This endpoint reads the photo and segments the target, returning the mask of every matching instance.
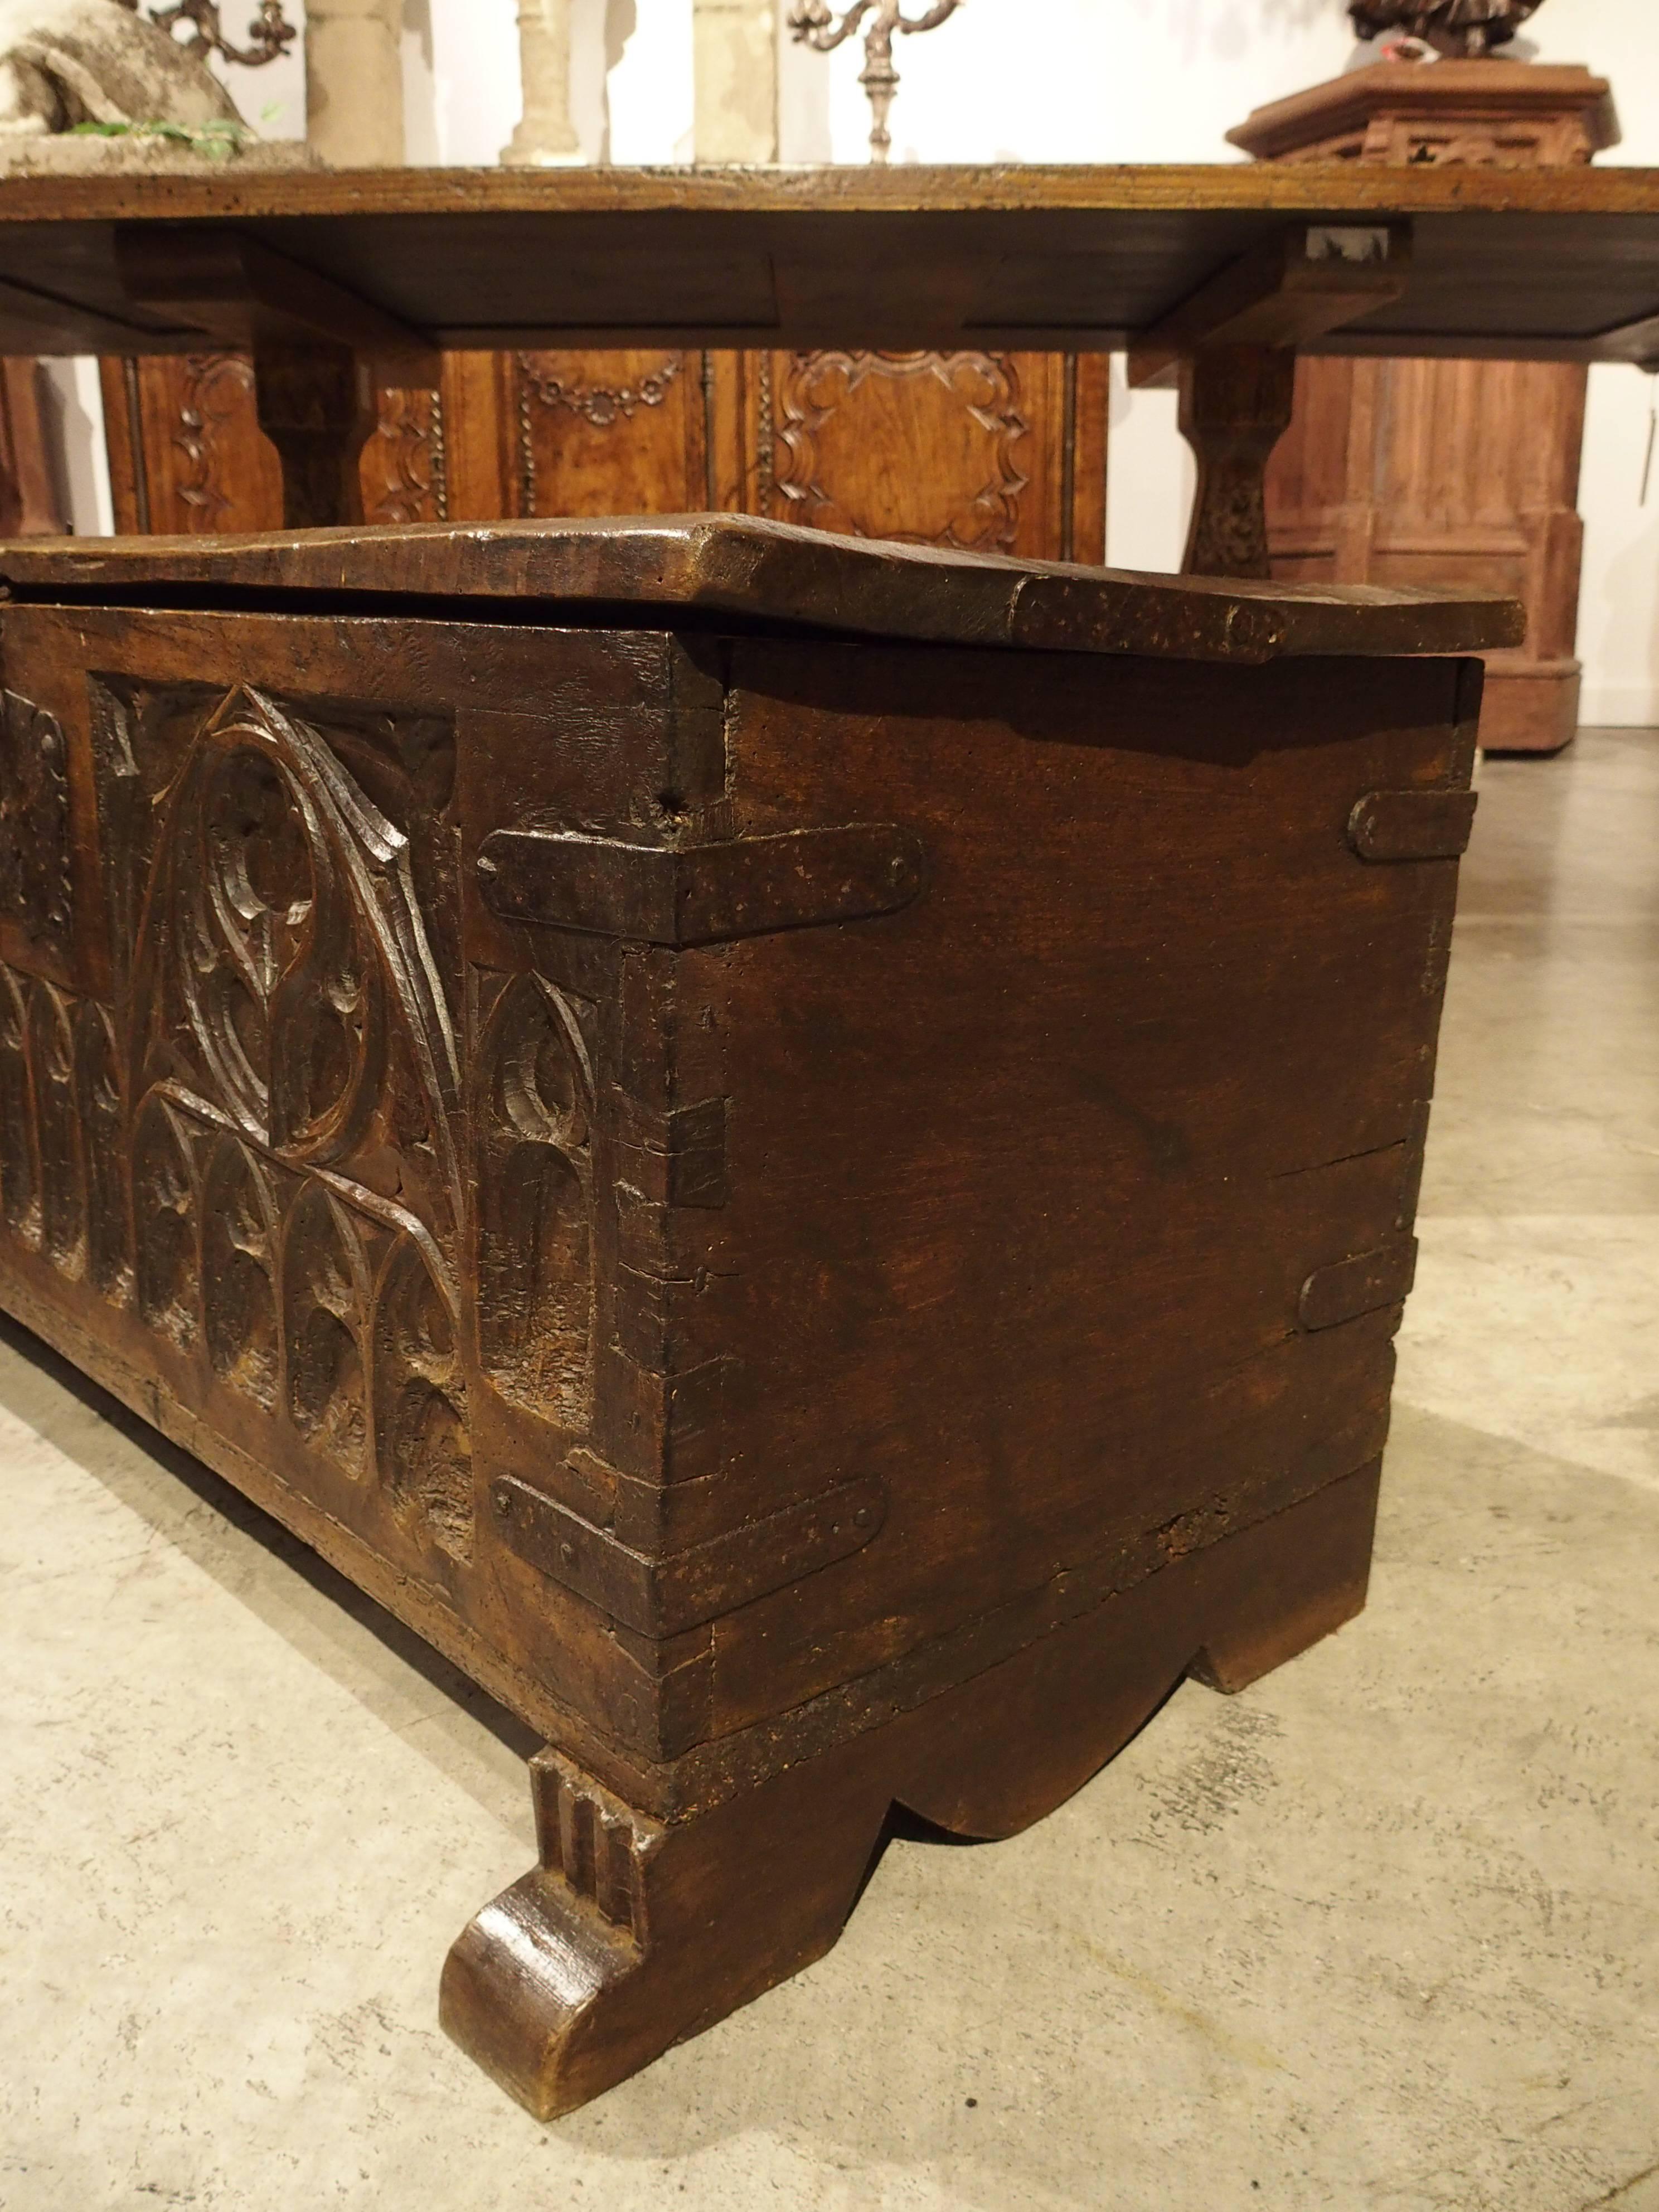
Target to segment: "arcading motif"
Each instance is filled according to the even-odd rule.
[[[355,1480],[367,1473],[368,1361],[364,1354],[372,1295],[369,1266],[357,1223],[336,1194],[319,1182],[309,1182],[289,1213],[283,1246],[283,1340],[287,1348],[287,1413],[309,1443]]]
[[[244,1143],[227,1133],[215,1148],[204,1185],[202,1276],[204,1334],[210,1358],[219,1377],[270,1409],[276,1403],[278,1359],[276,1260],[278,1232],[276,1205],[266,1171]]]
[[[85,1176],[82,1129],[76,1096],[76,1055],[70,1013],[64,995],[50,984],[38,979],[32,988],[28,1042],[40,1205],[40,1224],[42,1249],[65,1273],[77,1277],[84,1269]]]
[[[776,393],[773,484],[790,520],[854,536],[876,535],[976,551],[1011,549],[1018,540],[1020,499],[1030,483],[1014,455],[1030,427],[1021,411],[1017,373],[1006,356],[974,352],[890,354],[866,351],[827,351],[792,356]],[[965,501],[947,499],[934,514],[916,510],[912,528],[872,531],[864,519],[844,509],[826,486],[821,448],[832,425],[842,436],[857,438],[857,414],[872,405],[885,418],[902,402],[903,386],[926,381],[942,385],[960,404],[955,428],[963,449],[960,465],[922,472],[906,489],[913,496],[927,497],[931,485],[969,481],[975,466],[986,471],[981,488]]]
[[[114,1027],[108,1011],[92,1000],[82,1000],[75,1018],[76,1087],[86,1170],[86,1207],[88,1273],[94,1285],[107,1297],[123,1295],[130,1273],[125,1176],[124,1171],[125,1121]]]
[[[131,1000],[149,1015],[129,1042],[136,1060],[167,1039],[175,993],[200,1055],[209,1089],[244,1135],[292,1167],[337,1166],[362,1150],[377,1128],[424,1149],[434,1158],[453,1221],[459,1217],[459,1175],[453,1122],[459,1091],[459,1051],[414,887],[408,840],[367,798],[319,736],[256,691],[237,690],[206,722],[160,805],[157,848],[139,930]]]
[[[0,914],[17,926],[31,942],[67,955],[72,931],[73,890],[67,750],[63,729],[54,715],[9,689],[4,692],[0,758]]]
[[[172,1100],[158,1091],[145,1099],[137,1118],[131,1152],[131,1179],[134,1228],[136,1294],[138,1310],[148,1325],[183,1348],[195,1343],[198,1334],[197,1295],[199,1275],[197,1246],[196,1168],[191,1127]]]
[[[592,1170],[589,1139],[593,1076],[575,1010],[566,996],[534,976],[520,976],[507,985],[489,1018],[480,1043],[475,1114],[479,1141],[480,1184],[477,1226],[481,1352],[483,1366],[503,1395],[573,1429],[586,1425],[592,1387],[593,1307],[591,1242]]]
[[[375,1300],[374,1375],[380,1478],[402,1518],[424,1522],[439,1545],[458,1559],[471,1556],[473,1525],[471,1453],[453,1292],[443,1280],[429,1238],[407,1231],[392,1244],[383,1267]]]
[[[0,1212],[9,1228],[32,1243],[38,1236],[38,1209],[32,1087],[28,1053],[29,1019],[27,994],[32,984],[8,968],[0,969]]]

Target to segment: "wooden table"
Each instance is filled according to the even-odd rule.
[[[286,520],[293,527],[357,520],[356,459],[371,424],[374,382],[432,382],[442,349],[550,345],[987,346],[1136,351],[1138,376],[1183,379],[1183,425],[1200,454],[1200,483],[1188,566],[1196,573],[1267,574],[1261,471],[1286,419],[1295,350],[1589,362],[1659,360],[1659,172],[1370,171],[1335,163],[1285,169],[1240,166],[761,170],[391,171],[225,178],[0,182],[0,351],[160,354],[229,343],[253,353],[262,422],[283,460]]]

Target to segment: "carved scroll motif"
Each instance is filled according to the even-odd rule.
[[[177,479],[177,495],[191,511],[197,529],[216,531],[233,498],[216,480],[216,467],[221,462],[220,434],[228,424],[243,430],[252,407],[255,377],[251,360],[238,354],[215,354],[186,357],[186,380],[172,442],[185,464]]]
[[[9,689],[3,693],[3,714],[0,724],[0,914],[15,923],[31,943],[67,957],[70,948],[73,919],[73,880],[67,750],[63,729],[54,715]]]
[[[1016,458],[1016,449],[1029,434],[1014,367],[1004,356],[974,352],[895,354],[830,350],[790,356],[773,401],[771,488],[787,520],[850,535],[871,535],[966,550],[1010,550],[1018,539],[1020,501],[1030,481]],[[825,486],[839,475],[829,455],[833,440],[890,447],[913,461],[904,482],[889,484],[896,523],[876,532]],[[958,404],[940,431],[953,443],[950,465],[924,469],[914,465],[912,427],[908,418],[905,387],[929,384],[943,386]],[[981,487],[967,498],[939,500],[936,486],[972,482],[977,473]]]
[[[442,402],[439,394],[422,391],[387,389],[380,392],[380,426],[363,453],[366,521],[378,525],[447,520],[448,514],[447,460]]]

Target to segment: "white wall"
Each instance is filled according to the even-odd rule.
[[[1199,161],[1235,158],[1222,134],[1255,106],[1340,71],[1356,54],[1342,0],[969,0],[939,31],[896,44],[902,84],[892,121],[896,160]],[[1659,461],[1645,507],[1638,497],[1653,381],[1632,368],[1593,371],[1581,507],[1588,526],[1579,647],[1585,659],[1588,719],[1659,723]],[[691,0],[574,0],[574,108],[586,158],[629,163],[684,161],[691,153]],[[416,162],[490,163],[509,136],[519,114],[514,0],[406,0],[405,78],[409,157]],[[1191,484],[1190,460],[1175,430],[1173,395],[1127,392],[1119,371],[1114,391],[1108,547],[1121,566],[1171,568],[1179,559]],[[1625,144],[1605,159],[1659,166],[1659,0],[1546,0],[1527,43],[1541,59],[1585,61],[1613,78],[1625,124]],[[786,43],[781,70],[780,137],[785,161],[866,160],[870,111],[858,82],[861,40],[825,58]],[[275,102],[272,136],[303,131],[303,81],[296,60],[231,81],[251,118]],[[97,526],[90,462],[70,469],[82,487],[78,525]],[[85,374],[65,397],[87,416]],[[303,0],[287,0],[289,19],[303,23]]]

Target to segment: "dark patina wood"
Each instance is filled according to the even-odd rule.
[[[411,421],[410,386],[436,382],[430,349],[743,346],[773,383],[787,352],[892,356],[906,349],[988,365],[993,352],[1095,354],[1145,343],[1187,354],[1265,347],[1249,386],[1194,367],[1188,418],[1199,447],[1203,493],[1192,547],[1196,565],[1263,572],[1265,540],[1253,521],[1267,447],[1260,389],[1284,349],[1576,362],[1659,356],[1659,178],[1650,172],[1463,177],[1334,164],[1254,171],[1224,167],[702,171],[410,172],[253,178],[0,181],[0,351],[202,356],[207,343],[252,344],[261,422],[282,461],[283,514],[292,525],[358,520],[361,452],[374,427],[374,386],[398,391],[397,422]],[[692,475],[702,453],[708,504],[787,514],[793,501],[823,518],[855,492],[841,519],[859,530],[891,501],[824,482],[811,465],[819,404],[805,394],[793,436],[743,436],[743,398],[723,409],[709,390],[670,460]],[[1088,550],[1095,511],[1067,495],[1067,471],[1092,453],[1064,427],[1048,443],[1070,453],[1046,499],[1059,530],[1036,545],[1006,510],[1007,469],[986,481],[1006,550]],[[929,502],[889,529],[950,543],[963,535]],[[945,413],[915,410],[911,476],[922,480]],[[1348,250],[1369,233],[1391,243],[1385,270]],[[537,499],[495,497],[484,512],[535,511]],[[752,485],[732,471],[753,453]]]
[[[1152,579],[857,544],[771,525],[704,520],[0,549],[0,1303],[163,1430],[198,1452],[548,1737],[535,1769],[540,1862],[462,1936],[443,1981],[449,2030],[537,2113],[566,2112],[804,1964],[835,1941],[894,1803],[963,1835],[1006,1836],[1050,1810],[1117,1749],[1183,1673],[1235,1689],[1346,1620],[1363,1601],[1478,714],[1480,652],[1515,635],[1504,601]]]

